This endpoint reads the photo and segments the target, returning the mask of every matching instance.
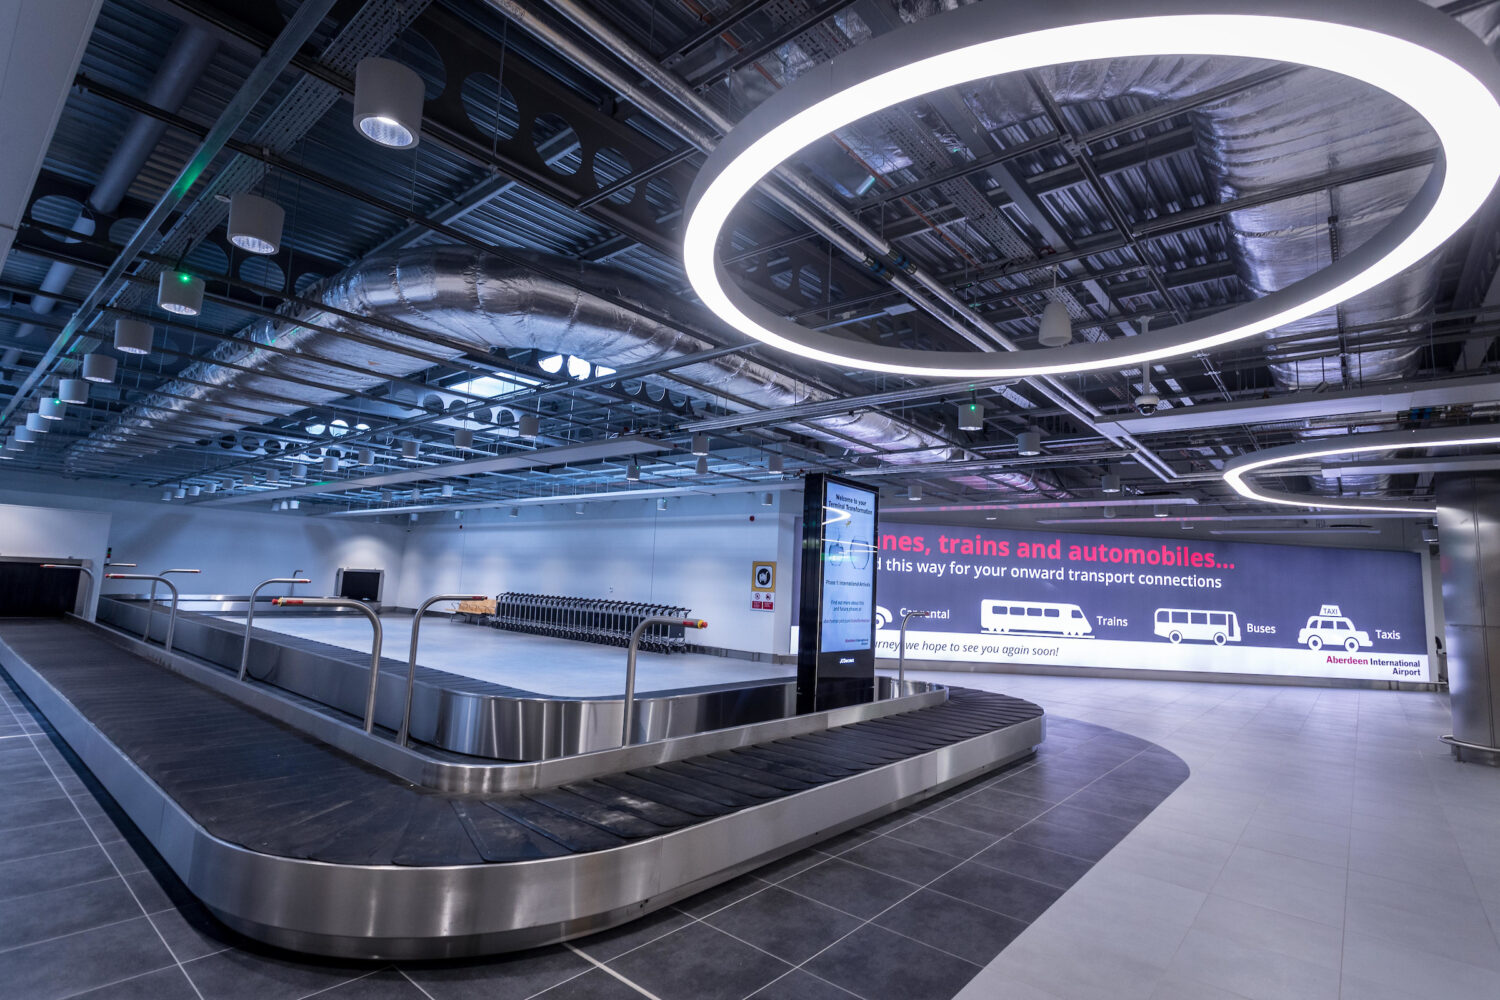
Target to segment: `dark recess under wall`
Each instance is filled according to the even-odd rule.
[[[77,597],[80,573],[76,570],[58,570],[42,569],[40,562],[12,561],[0,561],[0,617],[60,616],[73,609]]]

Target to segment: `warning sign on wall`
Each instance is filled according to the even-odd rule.
[[[752,565],[751,590],[751,610],[774,611],[774,593],[776,585],[776,561],[754,561]]]

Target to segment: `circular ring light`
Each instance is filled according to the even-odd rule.
[[[1212,348],[1249,337],[1326,309],[1387,280],[1435,250],[1480,207],[1500,175],[1500,158],[1493,155],[1493,136],[1500,133],[1500,66],[1477,36],[1445,14],[1412,0],[1213,0],[1118,0],[1106,6],[1091,0],[1034,0],[1030,3],[978,3],[881,36],[811,70],[750,112],[707,159],[693,186],[684,236],[684,267],[693,287],[708,308],[744,334],[800,356],[860,369],[932,377],[1023,377],[1120,368]],[[1324,270],[1256,301],[1149,335],[1012,353],[918,351],[856,342],[807,329],[759,305],[740,289],[718,259],[717,244],[732,212],[748,193],[792,155],[820,138],[903,100],[1000,74],[1091,60],[1183,54],[1277,60],[1325,69],[1366,82],[1406,103],[1433,128],[1443,151],[1417,195],[1383,230]]]
[[[1249,482],[1246,477],[1274,470],[1278,466],[1318,459],[1422,448],[1450,448],[1484,445],[1500,445],[1500,425],[1452,427],[1349,435],[1338,439],[1338,444],[1323,440],[1306,441],[1240,456],[1226,465],[1223,479],[1239,495],[1248,499],[1286,506],[1371,512],[1402,513],[1430,516],[1436,514],[1436,507],[1402,500],[1362,499],[1353,500],[1305,495],[1270,489]]]

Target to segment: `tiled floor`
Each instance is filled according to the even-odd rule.
[[[420,665],[542,694],[563,697],[618,697],[623,691],[626,651],[620,647],[505,631],[478,625],[427,618],[420,633],[419,661]],[[641,695],[672,689],[795,676],[796,665],[695,653],[656,653],[640,652],[636,688]],[[364,617],[305,617],[257,613],[255,626],[370,654],[371,626]],[[412,615],[381,615],[385,636],[385,655],[405,659],[411,631]],[[244,616],[218,616],[229,622],[243,625]]]
[[[1007,691],[1043,703],[1054,716],[1047,752],[1037,762],[785,861],[611,933],[509,959],[394,967],[305,962],[260,951],[222,932],[153,870],[150,848],[136,849],[58,749],[8,687],[0,695],[17,715],[0,712],[0,997],[196,997],[587,998],[842,998],[1069,1000],[1073,998],[1439,1000],[1500,997],[1500,771],[1450,762],[1435,737],[1448,729],[1446,698],[1429,694],[1066,678],[954,674],[949,681]],[[1174,792],[1170,756],[1089,723],[1158,743],[1191,763],[1193,774]],[[1140,821],[1156,797],[1171,797]]]

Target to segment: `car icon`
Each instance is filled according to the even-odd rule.
[[[1348,652],[1356,652],[1362,647],[1373,645],[1367,631],[1356,629],[1349,618],[1339,615],[1318,614],[1309,618],[1304,628],[1300,629],[1297,642],[1315,651],[1321,649],[1326,645],[1341,646]]]

